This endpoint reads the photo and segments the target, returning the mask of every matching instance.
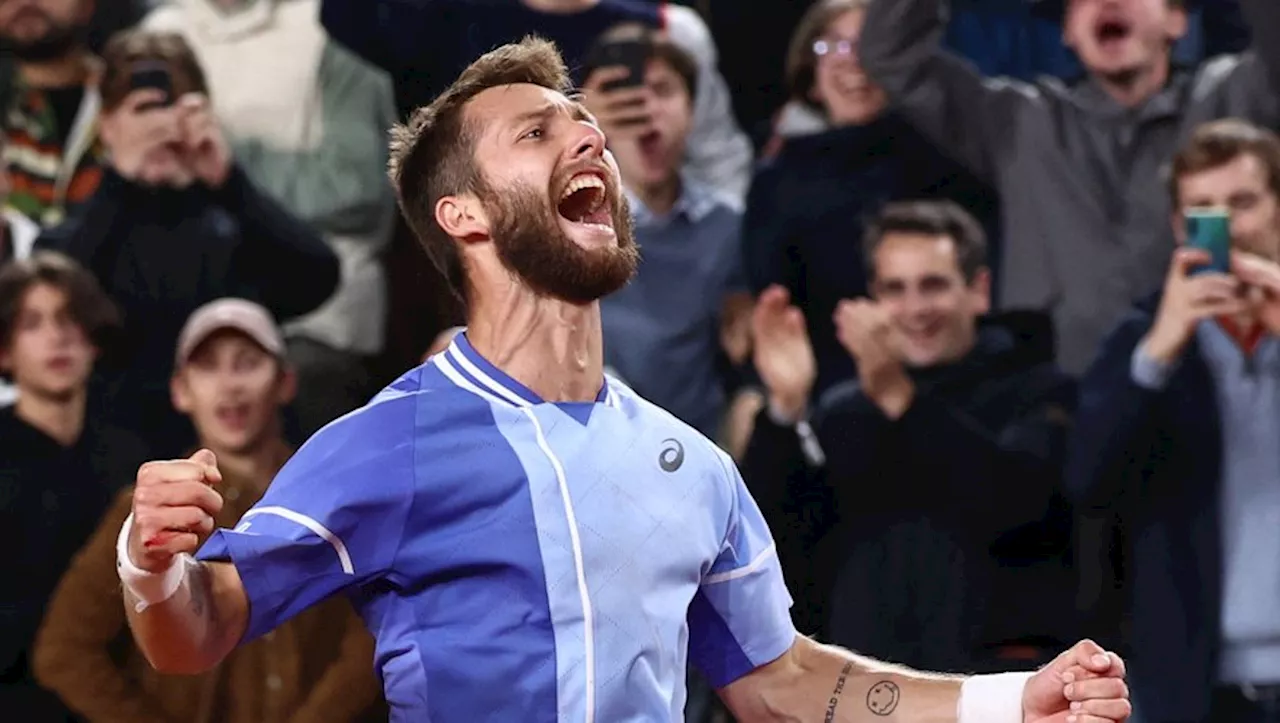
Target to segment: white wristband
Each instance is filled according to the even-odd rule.
[[[991,675],[980,675],[967,678],[962,684],[957,713],[957,723],[1023,723],[1022,699],[1025,686],[1034,673],[1002,673]]]
[[[130,558],[128,552],[128,544],[134,517],[130,514],[125,520],[117,540],[117,571],[124,586],[138,601],[135,606],[135,610],[140,613],[150,606],[166,601],[176,593],[186,576],[188,567],[194,560],[186,553],[175,556],[168,567],[162,572],[152,573],[137,567]]]

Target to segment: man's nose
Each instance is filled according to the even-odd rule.
[[[597,158],[601,157],[605,148],[605,138],[602,132],[595,126],[585,123],[579,123],[580,134],[571,148],[571,156],[574,160]]]

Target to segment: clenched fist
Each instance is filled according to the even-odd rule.
[[[139,469],[132,501],[133,524],[128,543],[128,555],[137,567],[150,572],[161,572],[168,568],[175,555],[195,552],[201,540],[214,530],[214,516],[222,509],[223,499],[210,485],[222,482],[215,455],[207,450],[200,450],[185,460],[147,462]]]

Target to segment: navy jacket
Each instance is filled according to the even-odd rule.
[[[1129,604],[1132,617],[1131,683],[1145,719],[1154,723],[1189,723],[1206,719],[1216,671],[1221,603],[1221,553],[1219,511],[1220,466],[1223,452],[1215,392],[1209,370],[1194,338],[1162,393],[1141,388],[1131,380],[1131,355],[1153,324],[1157,302],[1152,299],[1129,314],[1106,340],[1083,381],[1066,476],[1067,490],[1081,506],[1118,513],[1126,530]]]

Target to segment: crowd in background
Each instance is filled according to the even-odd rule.
[[[0,717],[23,721],[295,723],[385,721],[372,639],[345,599],[312,609],[200,676],[159,676],[131,644],[114,567],[116,542],[139,463],[208,447],[218,455],[227,505],[217,523],[233,527],[300,443],[460,334],[464,310],[399,216],[386,174],[388,128],[488,49],[534,32],[558,44],[620,168],[643,258],[634,281],[602,303],[607,371],[729,450],[773,530],[801,633],[922,669],[962,672],[1033,668],[1082,635],[1126,654],[1141,723],[1280,723],[1280,117],[1280,3],[1252,0],[610,0],[0,0],[0,201],[0,548],[10,551],[0,569]],[[1207,207],[1229,211],[1231,259],[1183,247],[1188,213]],[[687,718],[694,723],[728,719],[692,670]],[[641,48],[633,75],[623,51]]]

